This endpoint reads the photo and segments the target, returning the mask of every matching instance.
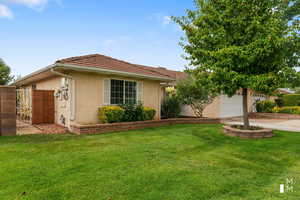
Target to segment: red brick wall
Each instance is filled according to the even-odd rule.
[[[213,119],[205,118],[201,119],[193,118],[178,118],[174,119],[156,120],[151,121],[133,122],[119,123],[107,124],[85,125],[72,125],[70,130],[74,133],[79,135],[84,134],[98,134],[111,132],[122,131],[141,129],[150,127],[154,127],[170,125],[179,124],[218,124],[220,123],[220,119]]]
[[[0,135],[3,136],[9,136],[16,135],[16,91],[15,87],[1,86],[0,87]]]

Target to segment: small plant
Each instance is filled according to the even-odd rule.
[[[122,122],[122,121],[124,117],[125,113],[124,109],[118,106],[104,106],[100,108],[99,109],[99,118],[100,122],[105,123],[111,123]]]
[[[273,108],[277,106],[276,105],[275,102],[267,100],[265,101],[258,101],[256,104],[256,108],[257,112],[273,113],[271,112],[273,112]]]

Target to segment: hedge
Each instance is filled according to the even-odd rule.
[[[274,113],[278,113],[293,114],[300,114],[300,106],[291,106],[289,107],[280,107],[282,108],[278,107],[275,107],[273,110]]]
[[[265,101],[258,101],[256,104],[256,108],[257,112],[272,113],[273,109],[276,105],[276,103],[272,101],[267,100]]]
[[[284,95],[282,98],[283,102],[283,106],[300,106],[300,94],[290,94],[288,95]]]
[[[99,114],[98,116],[101,123],[110,123],[125,122],[144,121],[149,120],[153,120],[156,113],[156,110],[149,107],[144,107],[141,105],[125,104],[127,105],[113,106],[104,106],[99,108],[98,110]]]
[[[101,123],[111,123],[122,122],[123,118],[124,118],[125,112],[121,107],[117,106],[102,106],[104,107],[100,107],[98,110],[99,115],[98,116]]]

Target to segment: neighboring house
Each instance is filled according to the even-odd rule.
[[[279,88],[278,90],[279,94],[295,94],[295,92],[287,88]]]
[[[160,111],[162,95],[161,85],[165,85],[176,80],[171,76],[165,72],[164,68],[157,68],[133,64],[101,55],[96,54],[84,56],[75,57],[59,60],[52,65],[24,77],[14,83],[20,91],[22,97],[25,101],[28,108],[23,110],[28,110],[28,118],[31,120],[41,116],[34,116],[37,115],[53,115],[44,117],[45,121],[38,120],[41,123],[53,118],[53,122],[64,126],[70,128],[72,124],[92,124],[99,123],[98,118],[98,108],[105,105],[116,105],[126,103],[134,103],[141,102],[146,106],[153,108],[157,111],[154,119],[160,119]],[[54,112],[49,111],[47,107],[53,107],[52,103],[45,105],[45,102],[51,101],[49,95],[44,96],[36,91],[45,91],[53,92]]]
[[[243,100],[242,91],[238,91],[234,96],[230,98],[226,95],[221,95],[216,98],[213,103],[207,106],[204,111],[203,114],[204,117],[215,118],[225,118],[238,117],[243,115]],[[256,112],[256,102],[263,100],[272,99],[275,97],[271,97],[249,90],[248,97],[248,112]],[[176,80],[172,82],[161,89],[165,97],[165,87],[172,86],[176,87],[176,84],[181,80],[187,77],[187,73],[168,70],[164,68],[159,68],[161,73],[167,74]],[[191,107],[187,105],[182,106],[181,116],[192,117],[196,117]]]

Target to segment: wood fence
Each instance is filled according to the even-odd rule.
[[[0,86],[0,135],[3,136],[11,136],[16,135],[16,89],[15,87],[5,86]]]

